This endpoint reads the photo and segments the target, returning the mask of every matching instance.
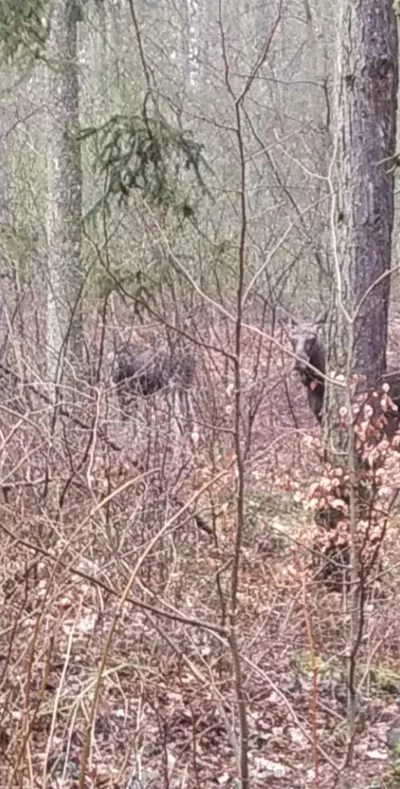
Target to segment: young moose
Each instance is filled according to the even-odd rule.
[[[324,319],[320,317],[315,320],[298,322],[292,318],[292,325],[290,336],[294,352],[296,355],[295,368],[300,374],[300,378],[307,391],[307,397],[309,406],[320,424],[322,420],[325,383],[323,378],[326,369],[325,352],[323,345],[318,336],[318,330]]]
[[[176,394],[179,412],[184,414],[188,418],[191,412],[190,391],[194,381],[195,367],[195,360],[190,354],[174,349],[155,351],[151,348],[143,349],[132,343],[126,342],[109,356],[111,378],[116,388],[117,394],[122,410],[135,398],[148,397],[160,391],[165,391],[172,394],[174,401]]]
[[[326,313],[314,320],[299,322],[292,319],[292,325],[290,336],[294,352],[296,356],[295,368],[300,374],[301,381],[307,389],[308,404],[320,424],[322,422],[324,401],[326,361],[324,345],[318,334],[320,328],[326,317]],[[388,414],[388,424],[385,432],[391,437],[398,428],[400,413],[400,371],[393,371],[384,374],[381,384],[389,384],[389,396],[399,411]]]

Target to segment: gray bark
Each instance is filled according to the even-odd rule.
[[[49,101],[49,153],[48,298],[47,317],[48,375],[51,381],[60,383],[65,373],[71,378],[73,369],[82,357],[82,313],[81,304],[83,280],[81,255],[82,178],[80,144],[77,139],[79,128],[79,90],[77,53],[78,39],[77,11],[73,0],[53,0],[49,47],[50,53],[48,71]]]
[[[342,273],[342,288],[338,295],[354,319],[350,367],[364,375],[368,386],[374,386],[386,369],[387,324],[390,288],[389,276],[394,206],[394,175],[390,159],[395,153],[398,74],[398,50],[397,27],[391,0],[365,0],[361,3],[342,0],[339,35],[340,44],[337,91],[339,131],[338,142],[338,161],[341,168],[337,217],[340,241],[338,263]],[[337,339],[342,346],[350,327],[345,326]],[[343,311],[338,310],[339,317],[343,322]]]
[[[334,320],[331,324],[331,337],[328,372],[341,372],[348,383],[350,372],[356,372],[364,377],[360,387],[373,388],[385,373],[390,283],[389,278],[394,207],[394,178],[392,158],[395,152],[398,73],[398,51],[397,26],[390,0],[340,0],[339,51],[337,90],[338,131],[336,155],[339,168],[338,200],[336,215],[338,244],[335,250],[336,279]],[[347,471],[333,488],[333,497],[348,503],[348,516],[344,516],[341,508],[328,502],[318,513],[317,525],[331,531],[331,544],[323,557],[343,564],[339,587],[345,579],[349,581],[347,655],[347,765],[351,764],[355,739],[357,714],[356,671],[358,653],[363,634],[363,597],[360,586],[376,560],[375,551],[360,550],[360,522],[367,520],[371,527],[376,523],[376,483],[362,454],[368,444],[358,445],[350,414],[342,429],[338,424],[337,404],[351,407],[352,392],[328,385],[328,408],[329,460]],[[348,531],[346,541],[337,541],[331,529],[344,520]],[[332,581],[332,564],[323,569],[325,577]],[[364,475],[358,473],[364,463]]]

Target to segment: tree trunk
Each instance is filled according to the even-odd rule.
[[[82,177],[80,144],[77,137],[79,130],[79,91],[77,53],[78,33],[77,28],[78,16],[74,0],[53,0],[49,49],[48,81],[49,91],[49,154],[48,299],[47,316],[48,376],[53,383],[60,384],[66,374],[71,382],[74,368],[82,357],[82,310],[81,306],[83,279],[81,256]]]
[[[361,412],[366,428],[356,434],[353,418],[350,374],[355,372],[363,378],[360,387],[370,389],[376,386],[386,369],[386,353],[390,283],[389,278],[394,207],[394,178],[393,157],[395,153],[398,74],[398,51],[397,28],[391,0],[340,0],[338,73],[337,78],[337,112],[338,132],[336,150],[339,173],[336,210],[335,257],[336,278],[333,313],[331,317],[327,372],[331,375],[342,373],[343,388],[328,384],[326,399],[329,460],[336,470],[326,469],[331,488],[322,490],[323,507],[318,514],[317,524],[325,530],[324,567],[325,577],[334,577],[338,567],[343,581],[348,581],[349,605],[347,644],[347,722],[348,744],[346,764],[351,764],[355,737],[357,709],[356,678],[357,657],[363,633],[366,581],[377,559],[377,553],[385,532],[385,522],[375,505],[377,489],[375,476],[370,467],[369,425],[365,421],[367,413]],[[347,406],[338,418],[338,406]],[[381,536],[374,542],[377,528]],[[324,498],[329,491],[330,501]]]
[[[335,307],[332,318],[328,369],[347,376],[352,371],[362,375],[368,388],[373,387],[381,378],[386,369],[386,348],[390,282],[389,277],[394,207],[394,175],[392,158],[395,153],[398,74],[398,51],[397,28],[391,0],[365,0],[361,3],[341,0],[339,27],[339,52],[337,82],[337,158],[339,169],[338,193],[335,216],[337,227]],[[327,397],[329,433],[334,434],[337,423],[337,409],[329,408],[338,401],[337,386],[330,389]]]
[[[393,157],[395,153],[398,74],[398,51],[397,28],[391,0],[339,0],[339,53],[336,90],[337,116],[336,160],[339,178],[335,188],[334,269],[336,273],[327,352],[327,372],[331,380],[340,374],[342,386],[327,381],[324,400],[328,466],[325,472],[332,480],[329,494],[324,488],[316,522],[328,534],[329,548],[323,552],[339,565],[339,577],[350,579],[351,608],[353,612],[351,644],[357,643],[359,581],[373,568],[367,559],[368,539],[364,542],[363,557],[359,551],[362,524],[368,523],[370,534],[379,520],[374,504],[376,497],[376,480],[370,466],[371,452],[381,438],[380,414],[376,413],[373,422],[367,422],[372,417],[363,409],[358,424],[354,424],[352,372],[358,375],[357,390],[371,391],[380,381],[386,369],[386,351],[390,286],[389,278],[394,207],[394,178]],[[322,569],[325,577],[337,572],[332,561]],[[345,527],[349,540],[344,542],[339,530]],[[379,401],[374,401],[374,410],[379,411]],[[353,696],[350,710],[354,719]],[[372,552],[372,563],[376,558],[376,552]]]

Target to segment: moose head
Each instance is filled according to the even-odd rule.
[[[320,329],[326,319],[327,313],[325,309],[316,319],[299,321],[291,317],[290,337],[296,358],[294,368],[299,372],[302,383],[306,387],[308,403],[319,423],[322,423],[323,406],[324,402],[326,361],[324,345],[319,335]],[[400,405],[400,371],[396,370],[384,374],[379,384],[389,384],[389,395],[397,410],[387,413],[387,425],[384,432],[391,438],[399,427]]]
[[[299,321],[291,317],[290,338],[296,358],[295,363],[295,370],[300,373],[300,378],[307,391],[308,403],[319,423],[322,421],[322,415],[325,385],[324,380],[326,366],[324,345],[319,337],[319,329],[326,320],[327,313],[325,309],[316,319]]]

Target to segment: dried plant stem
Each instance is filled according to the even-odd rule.
[[[137,561],[123,592],[116,606],[115,611],[104,646],[97,673],[93,699],[91,708],[82,751],[80,773],[78,783],[78,789],[84,789],[91,744],[102,682],[113,637],[118,620],[125,604],[128,600],[131,590],[134,585],[140,569],[146,558],[163,535],[168,532],[181,515],[207,490],[222,478],[227,473],[227,469],[223,469],[220,473],[214,476],[203,485],[191,498],[180,511],[168,519],[149,542]],[[202,682],[203,678],[197,670],[197,678]]]
[[[318,744],[317,721],[318,682],[318,669],[315,652],[311,619],[307,604],[306,589],[306,574],[303,569],[302,576],[303,605],[307,635],[311,657],[312,673],[313,680],[312,689],[312,737],[313,755],[315,782],[316,789],[319,789],[319,763]]]

